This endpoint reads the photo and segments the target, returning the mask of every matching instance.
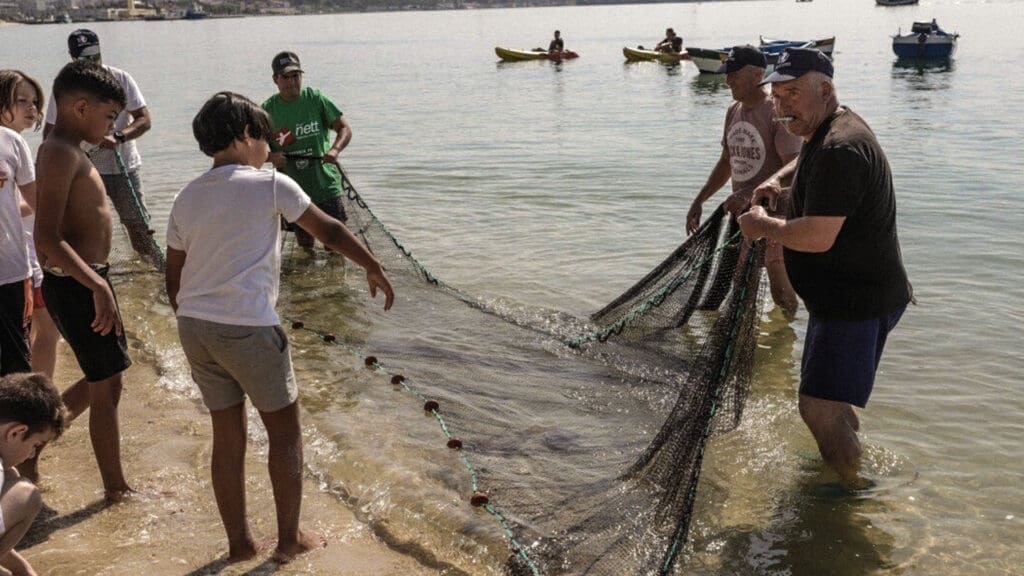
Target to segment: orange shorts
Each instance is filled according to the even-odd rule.
[[[46,307],[45,301],[44,301],[40,285],[33,288],[33,309],[45,309]]]

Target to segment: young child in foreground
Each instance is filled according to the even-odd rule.
[[[279,289],[281,217],[300,226],[318,240],[365,268],[371,296],[381,289],[386,296],[384,309],[390,309],[395,295],[379,263],[343,224],[323,213],[291,178],[272,170],[260,169],[269,156],[269,140],[273,134],[268,114],[246,97],[223,91],[208,99],[193,121],[193,132],[203,153],[213,157],[213,168],[184,187],[175,198],[168,222],[166,283],[170,302],[177,315],[179,335],[195,381],[211,414],[213,433],[211,468],[213,490],[229,542],[229,561],[243,561],[259,554],[246,518],[244,462],[247,439],[245,400],[248,396],[266,427],[269,443],[268,465],[277,516],[278,541],[274,557],[284,563],[304,552],[327,545],[324,538],[299,529],[302,486],[303,454],[296,385],[292,368],[288,340],[275,309]]]
[[[23,538],[40,510],[42,503],[38,489],[26,479],[21,478],[14,467],[35,454],[40,447],[60,436],[64,428],[65,412],[59,393],[47,377],[41,374],[20,373],[0,378],[0,487],[0,574],[13,574],[17,576],[36,576],[34,569],[14,548]]]
[[[44,373],[52,378],[55,366],[57,345],[59,334],[47,311],[41,293],[42,271],[38,263],[33,236],[36,202],[35,170],[27,145],[23,148],[8,134],[0,139],[0,153],[5,159],[0,161],[0,187],[6,187],[4,172],[15,175],[14,179],[24,201],[21,213],[24,234],[32,269],[31,299],[25,302],[26,318],[29,312],[27,304],[31,305],[31,330],[29,335],[31,370]],[[38,131],[42,125],[43,89],[36,79],[18,70],[0,70],[0,125],[19,134],[33,126]],[[15,168],[11,160],[17,160],[22,165]],[[32,181],[23,181],[30,172]],[[0,343],[0,354],[4,353],[4,345]],[[0,369],[0,376],[8,372]],[[1,228],[7,230],[8,222]],[[3,163],[9,164],[5,170]]]
[[[57,119],[52,131],[39,149],[37,160],[37,215],[35,229],[36,248],[44,271],[42,293],[53,321],[73,351],[85,376],[62,394],[71,420],[89,408],[90,437],[108,502],[118,501],[131,491],[122,471],[117,409],[122,389],[122,372],[131,366],[117,303],[107,276],[112,234],[112,217],[102,180],[80,145],[82,141],[97,145],[112,128],[114,120],[125,103],[124,91],[111,73],[90,61],[76,61],[65,66],[54,80],[53,93],[57,108]],[[23,475],[36,480],[38,455],[20,468]]]
[[[17,372],[31,372],[29,339],[27,329],[33,313],[32,302],[32,270],[22,218],[29,208],[22,198],[22,194],[34,201],[35,195],[35,168],[28,145],[20,135],[26,123],[30,124],[38,118],[38,96],[30,84],[20,81],[20,74],[11,70],[0,70],[0,376]]]

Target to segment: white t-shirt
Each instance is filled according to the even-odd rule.
[[[43,273],[39,263],[33,236],[34,232],[35,214],[33,213],[22,217],[23,232],[25,236],[26,242],[28,248],[31,271],[34,287],[39,287],[43,279]]]
[[[2,509],[0,509],[0,536],[6,533],[7,528],[2,513]],[[1,458],[0,460],[0,486],[1,488],[5,480],[5,466]]]
[[[128,171],[136,171],[141,165],[141,159],[134,140],[129,140],[111,149],[95,147],[87,142],[82,142],[82,147],[88,152],[91,159],[98,172],[103,175],[122,174],[114,153],[115,149],[119,152]],[[111,66],[103,65],[106,69],[112,73],[124,89],[126,96],[126,106],[115,119],[114,126],[114,131],[122,131],[130,125],[132,120],[130,112],[145,107],[146,103],[141,92],[131,75],[124,71]],[[56,121],[56,99],[50,98],[45,118],[46,124],[54,125]]]
[[[752,197],[754,189],[783,166],[782,156],[797,156],[803,142],[801,138],[788,132],[783,123],[773,121],[775,115],[771,98],[766,98],[756,106],[750,109],[745,108],[740,102],[734,102],[727,111],[725,126],[722,142],[729,154],[733,192]]]
[[[24,233],[20,210],[20,194],[16,186],[29,184],[35,181],[35,172],[30,150],[24,139],[16,132],[5,127],[0,127],[0,285],[21,281],[31,276],[31,268],[27,243]]]
[[[186,253],[177,300],[179,308],[176,315],[227,324],[250,326],[270,326],[280,324],[275,308],[279,289],[280,261],[280,216],[293,223],[310,206],[310,199],[295,181],[279,172],[234,164],[212,169],[186,185],[176,196],[170,213],[167,232],[167,246]]]

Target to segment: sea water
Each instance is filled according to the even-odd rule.
[[[1024,29],[1024,1],[930,1],[908,7],[882,8],[866,0],[764,1],[330,15],[165,22],[95,23],[106,63],[129,70],[146,97],[155,128],[139,141],[145,195],[161,240],[174,192],[210,165],[191,139],[190,121],[204,100],[218,90],[234,90],[260,101],[274,93],[269,61],[281,49],[300,54],[307,84],[335,98],[353,128],[354,140],[341,156],[346,169],[375,212],[433,273],[472,294],[527,309],[587,315],[627,288],[683,240],[686,210],[719,156],[722,125],[731,94],[721,79],[699,75],[693,65],[624,64],[620,47],[654,43],[670,25],[692,46],[717,48],[772,38],[807,39],[836,36],[835,83],[840,99],[872,125],[893,166],[904,260],[918,299],[890,338],[870,405],[861,413],[866,469],[878,486],[854,498],[833,492],[794,406],[806,313],[791,322],[769,309],[764,316],[752,394],[740,429],[711,442],[686,559],[689,572],[705,574],[1019,574],[1024,566],[1024,421],[1022,304],[1024,158],[1020,153],[1024,82],[1017,72],[1024,50],[1007,31]],[[469,482],[464,467],[444,451],[436,422],[416,417],[417,399],[379,396],[357,358],[298,333],[292,340],[310,433],[312,469],[351,494],[369,524],[384,519],[442,560],[474,573],[498,573],[505,555],[499,526],[463,504]],[[355,269],[287,253],[282,304],[309,323],[349,316],[366,323],[364,294],[352,291]],[[66,35],[78,25],[0,27],[0,64],[33,73],[48,87],[66,58]],[[921,68],[895,65],[890,35],[931,18],[962,37],[956,59],[948,66]],[[143,306],[134,330],[165,364],[165,392],[195,398],[164,306]],[[546,62],[498,63],[492,48],[543,46],[556,27],[580,58],[558,65]],[[443,338],[453,361],[482,343],[454,326]],[[121,300],[152,301],[159,282],[128,281],[119,286]],[[495,348],[494,376],[515,371]],[[358,446],[376,442],[386,458]],[[724,191],[705,205],[709,214]]]

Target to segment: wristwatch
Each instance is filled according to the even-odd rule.
[[[115,131],[112,133],[112,137],[120,143],[124,143],[127,139],[125,135],[122,131]]]

